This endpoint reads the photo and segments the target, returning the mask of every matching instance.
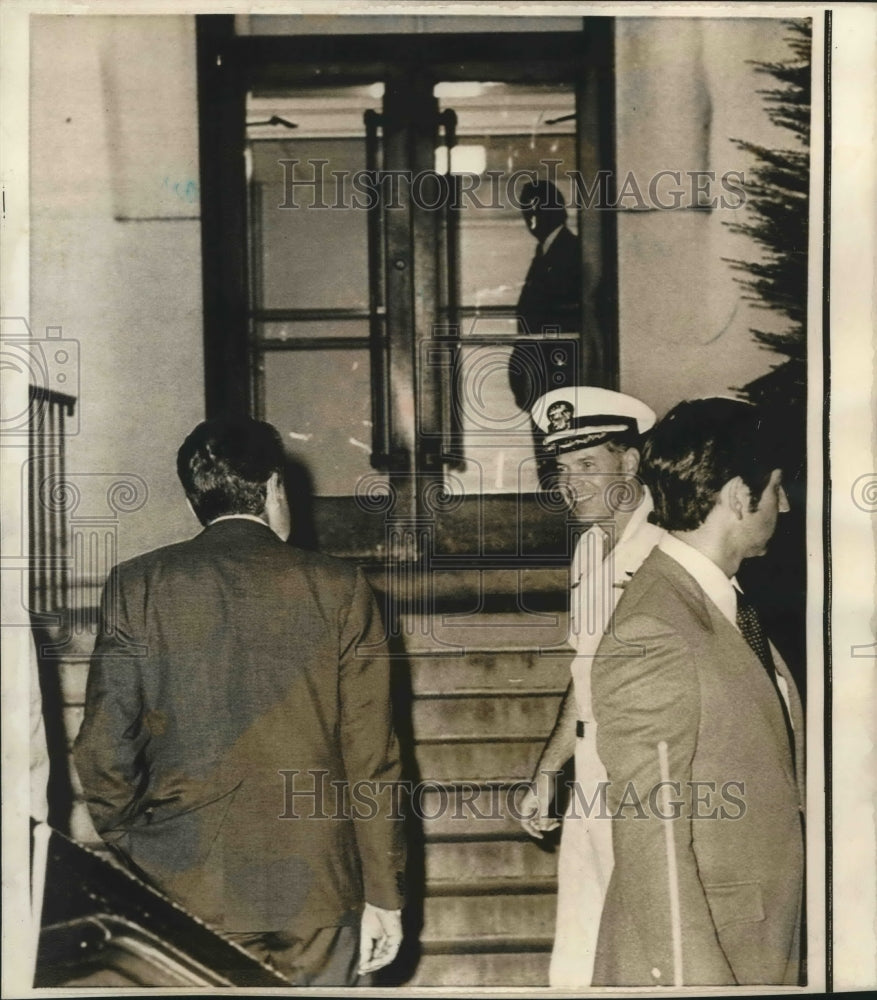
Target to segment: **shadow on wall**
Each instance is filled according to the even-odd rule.
[[[420,940],[424,917],[423,910],[426,877],[425,864],[425,833],[422,820],[413,809],[407,808],[405,822],[405,836],[407,848],[406,885],[407,902],[403,910],[403,939],[397,959],[374,976],[374,986],[403,986],[416,972],[422,953]],[[390,678],[394,725],[399,739],[403,781],[412,789],[418,787],[422,778],[415,754],[415,738],[413,726],[413,694],[410,665],[401,636],[389,634],[388,642],[392,656]],[[384,606],[384,623],[390,623],[389,609]]]
[[[291,517],[291,532],[288,543],[302,549],[313,550],[317,549],[317,537],[313,501],[313,479],[308,467],[298,460],[287,456],[284,474],[284,479]]]
[[[48,806],[48,822],[50,826],[66,835],[70,834],[71,814],[75,796],[71,776],[67,728],[65,721],[65,703],[61,680],[61,664],[57,652],[61,631],[50,632],[47,628],[34,624],[32,629],[37,656],[41,701],[49,768],[46,790]]]

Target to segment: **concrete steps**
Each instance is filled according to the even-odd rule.
[[[424,908],[424,921],[421,942],[435,952],[440,950],[440,945],[446,950],[461,942],[460,927],[465,926],[468,930],[464,940],[472,951],[485,952],[504,949],[501,943],[504,939],[549,941],[553,938],[555,917],[555,899],[552,883],[547,883],[531,892],[514,894],[503,892],[501,887],[487,887],[482,884],[483,894],[432,895],[426,898]]]
[[[446,655],[414,655],[406,662],[412,693],[417,697],[454,694],[501,696],[511,692],[545,690],[553,692],[565,690],[570,676],[569,667],[572,657],[571,649],[563,648],[542,653],[532,650],[508,650],[492,651],[471,647],[465,651],[453,652]]]
[[[527,838],[518,822],[520,800],[524,792],[523,783],[517,782],[463,782],[453,783],[423,782],[417,805],[426,841],[465,840],[469,842]]]
[[[481,578],[494,592],[480,594],[480,605],[462,611],[464,600],[437,602],[432,614],[403,614],[397,618],[410,669],[411,717],[414,755],[421,782],[417,812],[423,835],[425,884],[419,958],[412,975],[399,985],[429,987],[521,986],[546,987],[555,920],[557,855],[551,844],[532,841],[520,827],[518,804],[555,719],[561,698],[569,682],[572,648],[568,645],[565,576],[552,569],[531,574],[532,593],[518,571],[493,572]]]
[[[440,985],[445,987],[470,988],[482,986],[505,987],[545,987],[548,981],[549,950],[550,942],[529,939],[516,942],[506,938],[502,943],[510,947],[510,951],[496,950],[484,953],[473,951],[466,953],[464,962],[454,951],[432,954],[426,948],[421,956],[414,976],[406,982],[406,987],[427,987]]]
[[[520,839],[506,840],[497,839],[448,841],[429,841],[426,856],[426,878],[431,891],[438,892],[442,885],[456,886],[488,880],[505,881],[514,889],[524,882],[534,880],[553,885],[556,873],[556,855],[546,850],[535,849],[523,831]]]
[[[484,781],[515,781],[528,779],[534,770],[544,739],[543,735],[534,734],[528,737],[511,737],[504,739],[455,739],[451,737],[435,742],[415,742],[415,756],[421,779],[431,779],[435,776],[445,783]]]
[[[514,736],[526,736],[532,732],[534,727],[550,729],[555,719],[561,692],[553,689],[538,691],[515,691],[497,699],[495,693],[464,693],[456,692],[446,695],[438,694],[430,696],[420,695],[413,704],[412,719],[413,727],[418,739],[424,741],[452,736],[470,736],[483,739]]]
[[[472,650],[500,652],[518,651],[527,652],[537,651],[559,654],[569,645],[568,617],[565,613],[535,612],[517,612],[417,615],[400,615],[401,633],[407,654],[413,657],[438,653],[445,655],[463,655]]]

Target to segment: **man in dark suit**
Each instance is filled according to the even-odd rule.
[[[804,727],[800,701],[790,672],[762,632],[755,611],[735,585],[735,573],[743,559],[764,554],[780,513],[788,509],[779,463],[756,408],[734,399],[705,399],[679,404],[654,428],[644,448],[641,473],[653,496],[656,522],[668,532],[629,583],[618,604],[612,632],[601,641],[592,677],[599,757],[607,767],[615,865],[603,911],[595,961],[594,985],[798,985],[802,974]]]
[[[577,334],[581,327],[581,270],[578,240],[566,226],[567,214],[564,199],[555,185],[547,180],[524,184],[519,198],[525,225],[538,244],[519,297],[516,310],[520,339],[513,348],[509,364],[509,382],[517,407],[529,413],[538,399],[550,391],[579,383]],[[543,434],[534,422],[532,427],[539,480],[544,485],[549,485],[554,466],[551,450],[543,447]]]
[[[546,181],[525,184],[521,190],[522,213],[526,228],[538,243],[536,252],[527,273],[517,306],[521,334],[536,334],[548,330],[563,332],[579,330],[580,322],[581,274],[578,241],[567,227],[567,212],[563,197],[555,185]],[[546,391],[562,386],[547,386]]]
[[[291,520],[283,482],[284,454],[280,436],[271,425],[251,420],[216,420],[198,425],[178,450],[178,473],[193,511],[206,528],[196,537],[122,563],[112,571],[105,589],[101,626],[89,673],[84,722],[76,744],[75,761],[95,827],[116,852],[164,893],[274,964],[295,985],[350,985],[393,959],[401,941],[404,853],[400,809],[381,792],[400,778],[399,751],[390,716],[388,661],[378,607],[362,573],[339,561],[287,546]]]

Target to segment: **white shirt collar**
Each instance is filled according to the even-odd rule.
[[[735,586],[736,578],[728,578],[717,565],[705,555],[690,545],[668,533],[659,542],[659,549],[673,559],[689,573],[732,625],[736,626],[737,599]]]
[[[630,539],[648,520],[649,515],[654,509],[654,505],[649,491],[644,487],[642,501],[634,511],[623,531],[618,544],[621,544]]]
[[[658,545],[660,549],[687,570],[731,624],[736,628],[737,594],[742,591],[734,577],[729,579],[720,568],[707,557],[691,546],[666,532]],[[780,693],[788,708],[790,704],[790,696],[787,682],[780,672],[776,670],[776,679]],[[778,655],[771,643],[774,656]]]
[[[265,526],[268,526],[265,520],[255,515],[242,513],[240,514],[232,514],[219,516],[208,522],[208,526],[224,521],[234,519],[243,519],[250,520]]]

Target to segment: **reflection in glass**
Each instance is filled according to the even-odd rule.
[[[528,235],[515,197],[526,178],[521,171],[533,171],[543,179],[549,170],[557,176],[558,187],[569,203],[573,199],[572,183],[565,173],[576,169],[575,142],[575,93],[570,85],[533,86],[491,82],[464,84],[439,83],[434,89],[442,110],[452,109],[457,117],[456,135],[460,148],[479,146],[484,149],[484,167],[475,183],[468,185],[471,194],[463,195],[458,220],[460,231],[460,298],[462,307],[505,306],[514,311],[536,245]],[[574,213],[569,224],[575,229]]]
[[[554,210],[535,224],[531,213],[522,211],[522,196],[529,180],[553,180],[561,201],[570,207],[575,203],[576,133],[574,88],[567,85],[531,85],[465,81],[440,83],[433,89],[442,109],[453,109],[456,115],[456,136],[459,150],[479,150],[478,175],[455,168],[453,150],[448,165],[453,173],[468,173],[457,186],[459,208],[455,215],[458,251],[457,305],[461,341],[474,345],[460,350],[457,377],[463,455],[468,466],[464,476],[479,479],[479,488],[488,493],[538,487],[553,471],[552,461],[543,452],[528,410],[544,391],[578,382],[581,273],[575,211]],[[470,154],[460,153],[461,161],[476,163]],[[539,448],[539,473],[533,460]]]

